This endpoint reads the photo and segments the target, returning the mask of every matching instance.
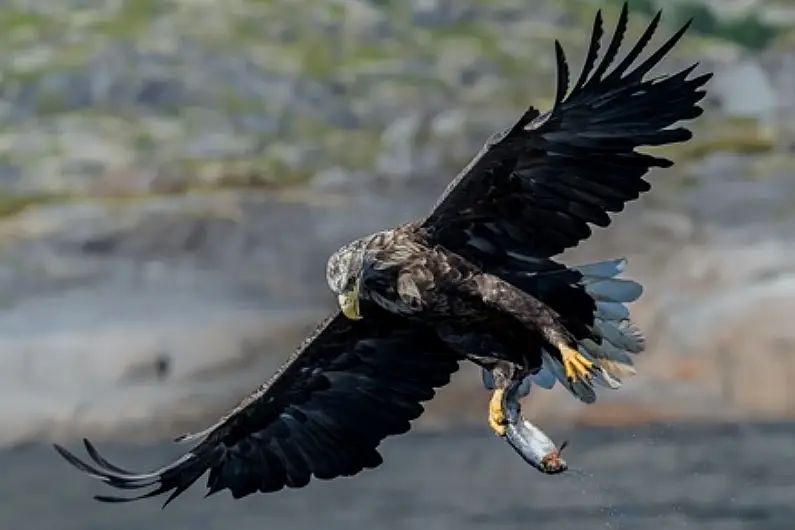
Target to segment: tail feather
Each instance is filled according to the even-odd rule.
[[[600,364],[604,371],[608,373],[612,378],[616,380],[618,384],[615,388],[619,387],[624,379],[634,376],[637,372],[633,365],[607,359],[601,359]]]
[[[636,374],[633,357],[644,350],[645,342],[642,333],[630,320],[630,312],[627,305],[641,297],[643,285],[631,280],[617,278],[626,268],[626,258],[590,263],[570,268],[579,275],[576,285],[583,289],[594,301],[595,307],[591,337],[580,339],[577,343],[577,350],[587,359],[595,364],[592,383],[612,389],[620,388],[624,380]],[[584,402],[589,403],[596,399],[592,386],[579,381],[572,382],[567,379],[563,365],[557,356],[544,352],[542,369],[534,377],[554,378]]]
[[[540,370],[534,374],[530,375],[529,378],[537,385],[543,388],[547,389],[551,389],[554,385],[557,380],[554,374],[547,370],[542,366]]]
[[[590,339],[584,339],[579,342],[580,346],[584,348],[589,355],[595,358],[608,359],[614,362],[632,366],[634,365],[634,360],[628,352],[615,347],[607,341],[603,341],[600,345]]]
[[[598,319],[595,324],[594,331],[600,338],[609,342],[615,347],[635,354],[640,353],[645,349],[645,339],[639,329],[633,323],[626,321],[621,321],[617,322]]]
[[[589,263],[571,268],[580,273],[583,277],[585,283],[592,283],[601,280],[614,278],[625,270],[627,262],[626,258],[618,258],[618,259]]]
[[[645,341],[641,332],[630,320],[630,311],[626,304],[633,302],[641,296],[643,289],[642,285],[634,281],[615,277],[625,270],[627,261],[624,257],[612,260],[604,261],[572,268],[583,275],[580,283],[584,289],[596,302],[593,331],[594,339],[580,340],[580,346],[596,359],[601,361],[602,366],[619,378],[634,372],[632,359],[630,355],[642,352],[645,346]],[[617,366],[626,366],[630,368],[624,369]]]
[[[612,321],[619,321],[629,318],[629,309],[624,304],[617,302],[609,302],[597,301],[596,306],[595,317],[605,320]]]
[[[586,292],[598,301],[613,302],[622,302],[626,303],[633,302],[642,295],[643,287],[638,283],[630,280],[613,278],[607,279],[597,279],[585,276],[583,282]]]

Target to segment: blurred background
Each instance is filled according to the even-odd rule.
[[[632,312],[650,340],[635,379],[586,408],[560,390],[532,392],[525,413],[557,439],[569,438],[568,461],[579,471],[548,478],[525,466],[486,426],[486,394],[474,369],[465,366],[408,435],[384,443],[384,467],[356,477],[234,502],[226,492],[203,501],[203,482],[162,512],[158,500],[123,506],[98,505],[90,496],[108,490],[63,463],[48,443],[57,439],[78,450],[81,435],[97,440],[112,461],[144,472],[179,454],[170,438],[205,425],[267,378],[334,304],[323,279],[327,255],[352,238],[423,215],[447,183],[493,132],[511,124],[528,104],[548,108],[554,89],[553,39],[560,39],[575,70],[579,69],[595,11],[602,7],[610,34],[620,6],[619,1],[533,0],[104,0],[6,0],[0,3],[0,375],[0,528],[57,530],[327,528],[549,529],[602,528],[792,529],[795,519],[795,361],[795,4],[792,0],[631,1],[630,33],[636,38],[658,5],[664,5],[663,31],[668,35],[689,16],[696,16],[693,28],[660,69],[667,72],[697,61],[716,74],[693,141],[665,149],[678,165],[652,175],[653,190],[564,259],[569,264],[624,255],[629,258],[628,274],[647,286]]]

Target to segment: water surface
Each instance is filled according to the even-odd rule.
[[[46,445],[0,452],[0,517],[3,529],[22,528],[49,530],[251,530],[459,529],[585,530],[596,528],[665,530],[687,528],[723,530],[747,529],[792,530],[795,519],[795,423],[759,426],[667,426],[609,429],[551,430],[550,435],[569,437],[568,462],[583,472],[545,477],[525,465],[506,445],[483,429],[452,430],[437,434],[413,433],[388,441],[383,447],[385,465],[355,478],[313,483],[305,489],[233,500],[226,492],[203,500],[203,482],[162,511],[157,500],[125,505],[103,505],[90,497],[110,490],[70,468]],[[177,446],[165,443],[142,446],[103,444],[99,445],[116,464],[150,470],[176,454]]]

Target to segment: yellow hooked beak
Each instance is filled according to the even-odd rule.
[[[338,295],[338,303],[342,312],[348,319],[355,320],[360,320],[362,317],[360,312],[359,297],[359,281],[357,280],[351,290],[345,293]]]

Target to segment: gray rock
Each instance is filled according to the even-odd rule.
[[[186,416],[200,418],[238,400],[266,380],[311,329],[333,306],[322,274],[329,254],[344,241],[421,214],[425,200],[417,201],[411,192],[397,190],[380,198],[361,190],[344,198],[313,193],[257,196],[245,192],[165,199],[123,205],[79,204],[35,208],[0,224],[0,231],[7,242],[0,272],[0,354],[2,398],[11,405],[0,412],[0,444],[61,432],[111,432],[137,423],[164,424]],[[379,203],[391,195],[393,202]]]
[[[282,327],[318,316],[305,312],[282,311],[269,307],[260,301],[231,296],[232,291],[210,278],[203,278],[199,285],[179,285],[180,274],[163,270],[147,275],[162,278],[137,285],[91,286],[26,300],[0,312],[0,363],[2,367],[2,398],[7,405],[0,414],[3,431],[0,443],[8,443],[57,428],[117,429],[139,421],[161,421],[186,412],[174,409],[176,402],[183,404],[191,396],[190,406],[197,410],[226,401],[211,393],[214,403],[196,392],[195,378],[204,373],[241,362],[251,355],[251,347],[277,335]],[[284,345],[276,351],[264,352],[276,360],[287,353]]]
[[[372,2],[357,0],[319,4],[301,0],[288,10],[279,4],[242,0],[221,8],[175,1],[176,9],[143,6],[130,13],[123,3],[70,2],[69,15],[44,9],[39,18],[9,16],[9,40],[0,74],[0,145],[8,147],[0,166],[6,193],[52,192],[87,193],[105,192],[105,174],[124,174],[129,183],[116,189],[147,190],[153,183],[147,175],[166,166],[181,176],[181,187],[217,185],[242,162],[248,170],[267,175],[268,182],[312,176],[331,166],[402,179],[441,170],[448,161],[476,149],[489,134],[533,100],[550,94],[551,86],[543,81],[553,67],[546,38],[526,38],[573,25],[561,3],[543,0],[530,13],[522,1],[506,0],[490,3],[467,1]],[[566,46],[573,54],[585,44],[583,31],[567,33]],[[335,36],[347,35],[344,44]]]
[[[71,201],[28,208],[0,221],[0,392],[9,406],[0,411],[0,442],[62,430],[112,430],[142,422],[166,424],[184,416],[203,416],[233,402],[263,381],[332,304],[322,273],[327,255],[352,238],[423,215],[447,183],[493,131],[508,126],[528,104],[540,105],[550,93],[552,28],[574,58],[583,48],[586,36],[564,3],[543,0],[528,11],[525,1],[310,2],[284,3],[240,1],[126,10],[127,3],[87,2],[31,6],[15,0],[2,9],[24,9],[45,18],[10,17],[0,84],[0,177],[5,195],[63,192],[73,196],[113,196],[155,191],[173,194],[151,200]],[[631,269],[648,287],[636,313],[654,343],[637,379],[606,399],[648,404],[691,401],[710,392],[703,380],[671,382],[665,371],[682,356],[671,352],[707,350],[731,322],[752,341],[780,335],[781,321],[743,326],[775,299],[780,315],[791,316],[791,298],[792,170],[757,168],[757,159],[721,154],[689,168],[696,177],[693,188],[675,189],[650,212],[635,204],[610,228],[572,253],[583,259],[632,254]],[[465,372],[450,389],[456,419],[468,413],[482,420],[483,391],[473,371]],[[312,179],[313,185],[280,193],[224,192],[179,195],[183,190]],[[582,410],[577,402],[556,392],[532,397],[538,411],[569,418]],[[672,62],[693,58],[694,50],[685,46],[673,52]],[[755,243],[779,239],[782,245],[764,249]]]
[[[376,163],[376,169],[378,173],[389,177],[406,178],[414,174],[416,170],[416,146],[423,123],[423,117],[418,114],[412,114],[396,119],[383,133],[381,137],[381,152]]]

